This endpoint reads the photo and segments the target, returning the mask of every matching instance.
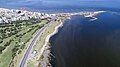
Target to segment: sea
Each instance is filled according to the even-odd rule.
[[[50,41],[51,45],[51,53],[53,54],[51,62],[52,66],[53,67],[120,67],[120,15],[112,12],[104,12],[106,13],[102,13],[94,17],[98,18],[97,20],[91,21],[92,18],[88,17],[88,18],[78,15],[72,16],[71,19],[65,21],[63,27],[61,28],[59,28],[59,32],[52,37],[51,37]]]

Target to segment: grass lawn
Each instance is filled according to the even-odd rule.
[[[11,51],[14,46],[15,42],[10,43],[14,45],[9,45],[11,46],[7,47],[3,54],[0,55],[0,67],[9,67],[9,64],[12,58],[12,51]]]
[[[15,63],[18,63],[19,63],[22,57],[22,55],[20,55],[23,54],[25,51],[25,47],[23,50],[19,48],[19,49],[23,51],[22,53],[20,54],[16,54],[17,55],[17,59],[15,56],[16,59],[13,59],[12,54],[12,49],[17,45],[23,46],[19,44],[22,42],[24,43],[28,40],[32,38],[33,37],[33,33],[35,33],[37,28],[38,27],[36,27],[29,32],[27,32],[29,28],[30,30],[31,26],[35,26],[43,24],[45,24],[49,21],[45,20],[44,20],[38,23],[27,26],[25,26],[21,29],[22,30],[15,35],[12,35],[12,36],[5,39],[4,39],[3,43],[0,44],[0,46],[4,46],[4,44],[12,39],[15,40],[11,42],[9,46],[5,47],[7,48],[1,53],[3,54],[0,54],[0,67],[9,67],[9,65],[12,59]],[[16,36],[16,35],[23,34],[23,33],[27,33],[21,37],[23,38],[17,37]],[[26,44],[24,44],[26,48],[28,44],[27,42]],[[16,66],[18,65],[14,64],[14,67],[18,67]],[[20,38],[21,42],[19,42],[18,41]]]
[[[36,49],[40,50],[44,44],[45,42],[46,37],[53,32],[54,32],[55,29],[54,29],[58,24],[59,26],[60,22],[55,22],[49,26],[43,33],[37,41],[36,45],[37,46],[33,48]]]
[[[12,49],[13,49],[16,44],[17,46],[16,41],[17,40],[13,41],[12,41],[10,45],[10,46],[7,47],[0,56],[0,67],[9,67],[9,64],[12,58]],[[28,33],[25,35],[23,37],[27,37],[26,38],[26,39],[23,38],[21,39],[23,43],[24,42],[30,37],[31,36],[32,38],[32,35],[29,34],[32,32]],[[12,38],[16,36],[14,34],[12,37],[7,39],[6,41],[8,41]],[[26,30],[22,30],[22,31],[17,34],[19,34],[25,32],[26,32]],[[25,36],[27,35],[29,35],[29,37],[27,36],[28,37]],[[4,42],[5,42],[5,41],[4,40]]]
[[[36,66],[32,63],[33,62],[29,60],[28,64],[27,62],[27,67],[34,67]]]

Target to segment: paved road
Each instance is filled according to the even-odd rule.
[[[19,67],[25,67],[25,64],[28,57],[33,46],[37,40],[38,38],[44,30],[45,29],[56,20],[54,19],[53,18],[51,22],[50,22],[42,28],[39,30],[30,43],[24,55],[24,57],[23,57],[21,62],[20,63]]]

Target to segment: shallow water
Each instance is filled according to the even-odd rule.
[[[52,37],[50,43],[51,41],[52,49],[51,47],[52,53],[55,57],[51,62],[53,66],[54,67],[120,67],[120,15],[115,14],[111,13],[103,13],[96,16],[99,19],[94,21],[90,21],[89,22],[90,18],[86,18],[82,16],[73,16],[71,20],[67,20],[63,27],[63,28],[60,29],[59,33]]]

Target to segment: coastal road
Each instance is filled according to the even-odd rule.
[[[34,36],[27,49],[26,50],[26,51],[20,63],[19,67],[25,67],[26,61],[30,53],[33,46],[36,42],[38,38],[47,27],[52,24],[55,20],[55,18],[52,18],[52,20],[42,28],[39,30],[38,31],[36,35]]]

